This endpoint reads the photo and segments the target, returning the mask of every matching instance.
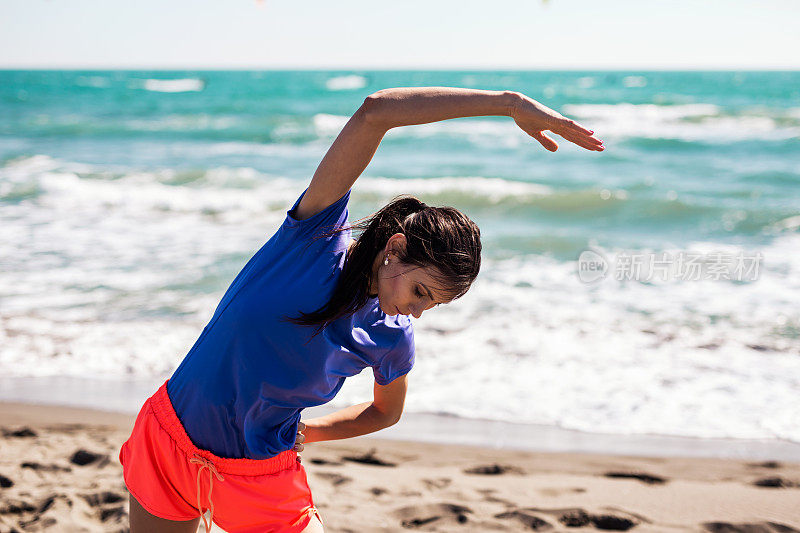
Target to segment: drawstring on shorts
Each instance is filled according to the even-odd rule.
[[[224,478],[218,472],[214,464],[209,460],[199,455],[196,455],[190,459],[190,463],[200,465],[197,474],[197,505],[207,533],[210,532],[210,522],[213,522],[214,505],[211,496],[213,488],[214,476],[220,481],[224,481]],[[209,487],[207,496],[208,506],[208,510],[210,510],[210,515],[207,521],[201,503],[201,499],[200,480],[203,469],[208,469],[209,473]]]

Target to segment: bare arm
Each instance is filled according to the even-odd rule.
[[[370,115],[372,121],[380,124],[388,129],[399,126],[427,123],[454,118],[476,116],[511,116],[521,129],[536,139],[548,150],[556,151],[558,145],[542,131],[549,130],[578,145],[589,150],[603,151],[602,142],[593,136],[594,132],[582,126],[523,94],[511,91],[489,91],[442,87],[425,87],[421,88],[397,88],[381,90],[368,97],[376,102]]]
[[[349,407],[325,416],[304,421],[305,429],[301,432],[305,437],[299,441],[305,443],[349,438],[374,432],[395,424],[401,417],[408,384],[407,374],[384,386],[375,383],[373,402],[367,402]]]
[[[457,118],[479,116],[513,116],[514,109],[519,102],[518,94],[510,91],[496,91],[443,87],[403,87],[381,90],[367,97],[364,104],[369,106],[371,121],[388,130],[395,127],[428,123]]]
[[[401,126],[434,122],[453,118],[479,116],[511,116],[520,128],[536,139],[548,150],[555,151],[558,146],[543,130],[549,130],[580,146],[590,150],[603,151],[602,142],[593,137],[592,132],[539,103],[519,93],[508,91],[495,91],[442,87],[407,87],[381,90],[367,97],[362,105],[350,119],[324,157],[313,177],[306,193],[293,215],[300,220],[310,217],[333,203],[348,191],[372,159],[384,135],[389,129]]]

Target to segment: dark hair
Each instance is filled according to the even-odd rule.
[[[286,319],[298,325],[318,326],[315,335],[322,331],[330,322],[352,314],[365,305],[370,296],[368,292],[372,281],[372,267],[378,253],[382,251],[391,236],[399,232],[406,236],[406,248],[398,254],[401,262],[421,267],[434,267],[430,274],[443,289],[443,295],[450,301],[464,296],[479,273],[481,258],[480,230],[476,224],[460,211],[452,207],[431,207],[411,195],[402,195],[395,198],[377,212],[353,225],[337,228],[317,237],[326,237],[350,229],[362,231],[347,256],[343,270],[328,302],[315,311]]]

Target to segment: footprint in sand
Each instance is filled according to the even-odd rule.
[[[741,523],[711,522],[707,522],[702,524],[705,531],[716,533],[795,533],[800,532],[800,530],[794,528],[786,525],[773,522]]]
[[[755,468],[760,468],[777,469],[781,467],[781,463],[774,461],[766,461],[758,463],[751,463],[747,465]]]
[[[435,522],[437,526],[447,524],[466,524],[469,520],[468,514],[472,513],[472,510],[467,507],[461,505],[446,503],[440,503],[438,504],[433,504],[414,506],[408,506],[396,510],[392,513],[401,520],[401,527],[409,529],[415,529]]]
[[[589,525],[591,521],[590,519],[590,515],[582,509],[575,509],[577,510],[572,510],[565,513],[559,517],[559,522],[568,527],[581,527]]]
[[[525,510],[557,517],[558,521],[567,527],[581,527],[592,525],[596,528],[602,530],[610,530],[625,531],[634,527],[643,521],[650,522],[643,517],[626,513],[629,517],[621,514],[592,514],[581,508],[550,509],[526,508]]]
[[[553,497],[557,497],[566,494],[574,494],[585,493],[587,489],[579,487],[571,487],[567,488],[545,488],[537,489],[539,493],[544,496]]]
[[[37,507],[30,503],[22,500],[14,499],[8,500],[0,507],[0,515],[21,514],[27,513],[35,511]]]
[[[494,489],[480,489],[476,491],[483,496],[483,500],[487,502],[494,503],[499,503],[504,505],[510,508],[516,507],[515,503],[505,499],[494,496],[494,492],[498,492]]]
[[[124,500],[126,498],[121,494],[116,493],[109,491],[83,495],[82,496],[90,506],[94,507],[106,504],[118,503]]]
[[[101,510],[100,518],[102,522],[107,522],[112,521],[116,523],[125,521],[127,517],[127,512],[123,506],[116,507],[108,508]]]
[[[43,517],[37,516],[30,520],[20,522],[19,524],[24,530],[33,531],[42,531],[51,528],[57,524],[57,520],[52,517]]]
[[[70,458],[70,462],[79,466],[85,466],[90,464],[97,463],[97,466],[103,466],[109,462],[109,457],[107,455],[96,453],[83,449],[78,449]]]
[[[19,526],[26,531],[39,531],[44,530],[56,524],[56,518],[60,513],[67,512],[72,508],[73,503],[68,495],[64,494],[54,494],[45,498],[38,503],[33,510],[33,516],[29,518],[25,519],[20,518]],[[26,511],[30,512],[27,508]]]
[[[391,467],[395,467],[397,464],[385,461],[384,461],[376,457],[376,450],[377,449],[373,448],[366,453],[360,456],[343,456],[342,460],[378,466]]]
[[[70,472],[73,470],[69,467],[65,467],[54,464],[44,464],[33,462],[24,462],[19,465],[23,468],[34,470],[40,472]]]
[[[2,431],[4,437],[22,438],[31,437],[36,437],[38,434],[28,427],[24,427],[16,430],[10,430],[3,428]]]
[[[334,486],[338,486],[353,480],[351,478],[337,473],[329,472],[319,472],[314,474],[315,477],[325,480],[329,482]]]
[[[443,489],[450,485],[452,480],[448,478],[439,478],[435,479],[421,479],[427,489],[431,490],[436,489]]]
[[[71,424],[59,424],[48,428],[49,430],[62,433],[73,434],[79,434],[84,435],[92,433],[92,427],[82,424],[69,423]]]
[[[315,465],[332,466],[340,466],[344,463],[340,461],[331,461],[326,459],[318,458],[310,459],[310,463]]]
[[[108,491],[80,495],[91,507],[98,508],[100,521],[106,523],[111,522],[117,524],[122,524],[127,521],[127,514],[126,505],[118,505],[125,500],[125,496],[119,493]]]
[[[771,488],[787,488],[800,487],[800,483],[798,483],[776,476],[774,477],[763,478],[753,482],[753,485],[760,487]]]
[[[521,510],[515,510],[513,511],[505,512],[494,515],[495,518],[504,519],[513,519],[521,523],[528,529],[539,531],[545,531],[553,529],[553,525],[539,517],[529,512]]]
[[[483,465],[463,470],[467,474],[484,475],[500,475],[509,473],[518,474],[524,474],[524,472],[518,467],[496,464],[489,465]]]
[[[625,531],[632,528],[637,525],[637,523],[628,518],[605,514],[603,515],[590,515],[591,522],[597,529],[606,530],[614,530]]]
[[[636,479],[647,484],[662,484],[666,483],[667,479],[657,476],[645,473],[629,472],[606,472],[603,476],[611,478]]]
[[[65,501],[70,508],[73,505],[67,496],[62,494],[57,495],[49,496],[41,502],[38,509],[38,513],[43,513],[50,509],[55,504],[57,500],[61,501]]]

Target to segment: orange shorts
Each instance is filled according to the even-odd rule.
[[[173,409],[165,383],[144,404],[137,417],[131,436],[122,446],[119,459],[123,466],[125,484],[132,495],[149,513],[164,519],[184,521],[202,516],[205,523],[205,511],[210,509],[213,522],[230,533],[260,532],[301,532],[315,516],[321,521],[313,502],[305,470],[294,450],[285,451],[274,457],[262,460],[222,458],[194,446]]]

